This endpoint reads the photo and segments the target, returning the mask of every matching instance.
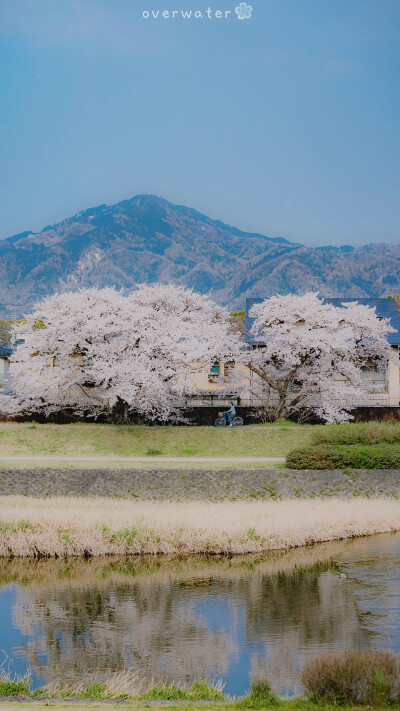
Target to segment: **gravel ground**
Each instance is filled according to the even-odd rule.
[[[400,499],[400,470],[360,470],[306,471],[266,469],[245,470],[229,469],[220,470],[172,469],[155,470],[121,469],[47,469],[3,469],[0,473],[0,495],[57,496],[61,495],[76,496],[86,495],[132,498],[143,500],[208,500],[215,501],[226,500],[271,498],[275,499],[296,498],[312,498],[318,496],[350,497],[355,496],[388,496]]]

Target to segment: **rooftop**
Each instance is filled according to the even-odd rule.
[[[12,350],[11,349],[0,346],[0,357],[7,358],[12,354]]]

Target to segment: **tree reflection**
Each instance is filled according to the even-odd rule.
[[[102,674],[132,666],[149,680],[164,678],[188,683],[195,677],[207,676],[228,677],[233,665],[247,664],[256,673],[269,676],[277,687],[292,689],[296,684],[299,669],[305,658],[324,650],[366,645],[351,584],[342,584],[331,562],[332,546],[320,546],[308,551],[291,552],[262,559],[184,559],[164,562],[132,560],[62,562],[26,563],[26,568],[9,563],[8,580],[17,582],[12,622],[27,638],[11,653],[22,655],[37,674],[49,681],[60,679],[72,682],[94,669]],[[3,564],[0,568],[1,579],[7,580],[7,567]]]

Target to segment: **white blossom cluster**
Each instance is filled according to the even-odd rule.
[[[327,422],[343,421],[350,418],[346,404],[351,398],[359,398],[365,387],[360,376],[361,365],[371,362],[384,369],[394,354],[385,336],[393,330],[387,320],[380,320],[373,309],[351,302],[339,308],[325,302],[314,293],[272,297],[253,307],[249,315],[254,319],[250,336],[260,345],[248,347],[231,328],[229,312],[209,298],[179,286],[155,284],[138,286],[132,293],[125,294],[112,288],[93,288],[50,296],[37,304],[33,312],[13,327],[18,344],[12,357],[11,379],[8,394],[0,395],[0,411],[11,416],[41,412],[47,415],[67,408],[77,414],[112,414],[126,422],[133,411],[146,420],[179,421],[182,397],[201,392],[197,373],[208,371],[213,360],[234,361],[237,367],[231,381],[237,386],[251,372],[257,378],[259,391],[274,405],[276,418],[290,416],[304,410],[315,412]]]
[[[356,401],[365,390],[365,384],[361,379],[361,366],[371,361],[380,368],[387,369],[388,361],[396,357],[385,336],[394,330],[387,319],[378,319],[374,309],[354,302],[343,303],[343,308],[325,302],[314,292],[302,296],[292,295],[273,297],[251,307],[250,316],[254,319],[250,336],[263,345],[243,353],[242,359],[246,366],[257,375],[265,390],[276,405],[276,418],[290,416],[302,409],[312,410],[327,422],[345,421],[350,418],[345,404],[351,400]]]
[[[229,312],[206,297],[179,286],[159,285],[149,286],[143,285],[127,296],[112,288],[98,289],[94,288],[54,295],[43,300],[14,330],[19,343],[13,356],[11,389],[13,394],[0,396],[0,411],[12,414],[40,411],[46,414],[70,407],[75,411],[96,414],[108,412],[120,404],[126,416],[131,409],[150,419],[166,420],[178,414],[180,398],[192,382],[194,369],[207,367],[214,358],[222,358],[236,347],[236,340],[229,332]]]

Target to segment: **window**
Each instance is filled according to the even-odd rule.
[[[361,366],[361,379],[363,383],[365,383],[370,393],[387,392],[388,388],[387,375],[387,371],[378,369],[378,366],[374,365],[368,366]]]
[[[213,375],[219,375],[220,373],[220,365],[219,361],[214,361],[211,366],[210,373]]]
[[[235,362],[236,361],[233,360],[225,362],[224,366],[224,370],[225,376],[227,376],[234,370],[235,366]]]

